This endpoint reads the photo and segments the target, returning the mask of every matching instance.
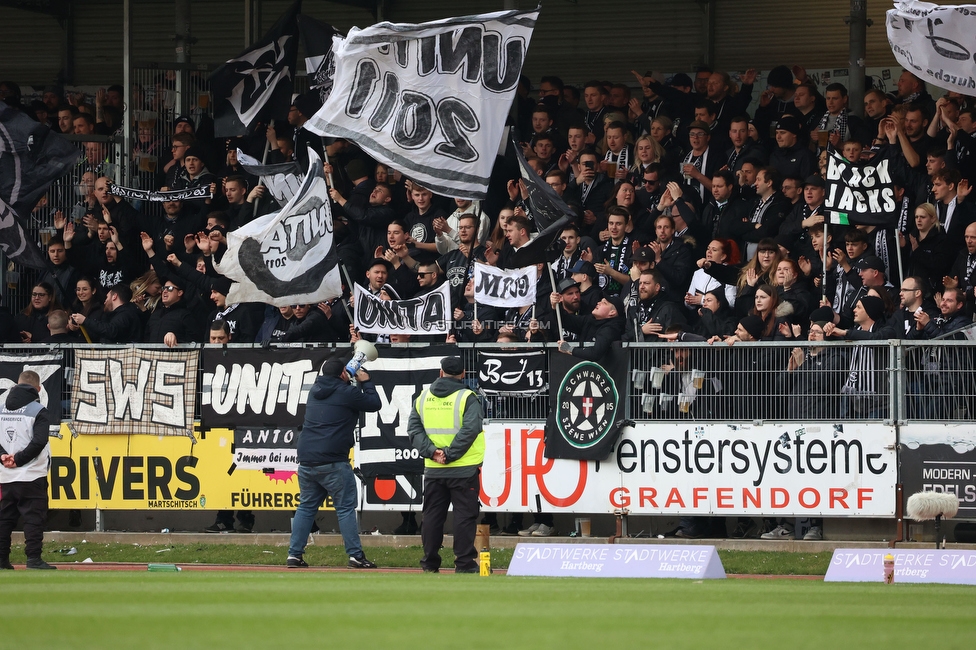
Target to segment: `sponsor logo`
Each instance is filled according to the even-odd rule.
[[[609,431],[614,420],[619,397],[617,389],[611,375],[603,368],[594,362],[582,362],[573,367],[565,376],[559,387],[556,408],[556,422],[558,430],[568,443],[578,448],[588,448],[599,443]]]

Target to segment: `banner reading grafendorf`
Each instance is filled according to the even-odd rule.
[[[486,452],[482,475],[482,501],[488,510],[518,512],[536,508],[537,494],[545,512],[611,513],[621,507],[640,515],[725,515],[801,517],[838,516],[886,517],[894,516],[897,469],[894,428],[878,424],[811,425],[766,423],[761,426],[654,422],[627,428],[606,461],[550,460],[545,457],[541,424],[488,423],[485,428]]]
[[[106,350],[75,350],[75,378],[71,398],[71,428],[78,434],[140,434],[161,436],[170,435],[191,436],[196,400],[196,388],[199,359],[197,351],[169,351],[126,348]]]
[[[332,93],[326,103],[305,126],[315,133],[349,139],[376,159],[441,195],[481,200],[485,198],[494,161],[503,133],[505,120],[516,89],[531,36],[539,11],[504,11],[419,24],[380,23],[363,29],[352,28],[345,39],[335,37],[333,47],[336,68]]]

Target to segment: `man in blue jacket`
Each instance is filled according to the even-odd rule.
[[[303,428],[297,442],[298,475],[300,491],[300,503],[293,520],[287,565],[291,569],[308,567],[302,556],[316,515],[327,495],[331,495],[351,568],[376,568],[375,564],[366,558],[361,545],[355,508],[357,493],[353,471],[349,461],[349,453],[354,444],[354,431],[361,412],[377,412],[381,406],[380,398],[366,371],[360,368],[355,374],[359,386],[352,386],[346,366],[353,353],[347,350],[334,353],[324,364],[309,394]]]

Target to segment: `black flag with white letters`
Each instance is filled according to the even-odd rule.
[[[325,24],[305,15],[300,15],[299,20],[299,25],[306,56],[305,61],[307,74],[310,82],[310,90],[317,91],[323,104],[331,94],[335,70],[335,58],[332,50],[333,36],[339,35],[338,31],[330,25]]]
[[[0,250],[9,259],[22,265],[37,269],[45,269],[45,259],[34,240],[27,235],[23,224],[39,200],[54,181],[65,173],[80,156],[80,151],[66,140],[24,114],[0,101]]]
[[[518,249],[509,260],[508,267],[513,268],[521,268],[534,264],[556,260],[561,250],[559,238],[563,228],[570,222],[573,214],[571,209],[539,175],[528,164],[518,144],[512,143],[519,165],[521,178],[528,192],[528,203],[532,219],[536,225],[538,233],[530,242]]]
[[[214,111],[215,135],[220,138],[243,136],[254,123],[286,118],[291,102],[299,41],[297,17],[301,9],[301,0],[297,0],[264,37],[235,58],[228,61],[213,72],[210,78],[215,105]]]
[[[887,152],[878,155],[864,163],[848,161],[832,150],[828,153],[824,207],[830,215],[830,223],[842,225],[867,225],[891,228],[896,226],[899,215],[899,205],[895,197],[894,182],[890,172],[891,158]]]

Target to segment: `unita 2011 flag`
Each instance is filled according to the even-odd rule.
[[[295,304],[315,304],[341,295],[341,281],[334,241],[334,225],[321,158],[309,148],[309,166],[298,192],[280,211],[267,214],[227,234],[227,251],[216,268],[218,272],[236,281],[227,297],[228,304],[243,302],[265,302],[279,307]]]
[[[35,269],[45,269],[45,259],[34,241],[28,237],[23,224],[41,197],[55,180],[67,171],[80,156],[80,152],[69,142],[41,124],[0,102],[0,251],[10,260]]]
[[[292,97],[299,39],[297,17],[301,10],[301,0],[297,0],[279,19],[264,37],[235,58],[228,61],[215,70],[210,77],[214,104],[214,130],[217,137],[242,137],[254,123],[286,118]]]
[[[831,223],[845,225],[870,225],[888,227],[894,226],[898,217],[898,204],[895,199],[893,181],[890,172],[890,158],[880,155],[865,163],[851,163],[833,151],[828,153],[824,207],[831,215]]]
[[[305,127],[318,134],[350,139],[378,161],[394,168],[435,193],[477,200],[485,199],[493,164],[539,10],[498,12],[418,24],[380,23],[363,29],[353,28],[345,39],[334,38],[333,49],[336,69],[332,94]]]
[[[972,37],[976,27],[976,5],[938,5],[927,2],[909,1],[895,1],[895,7],[887,11],[886,20],[888,39],[895,58],[904,68],[924,80],[936,86],[971,96],[976,89],[976,71],[973,64],[976,45]]]

